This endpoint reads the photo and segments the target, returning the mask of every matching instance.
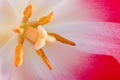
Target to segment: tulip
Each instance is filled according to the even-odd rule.
[[[120,27],[119,29],[120,23],[115,23],[120,21],[118,12],[119,7],[114,10],[114,4],[112,7],[107,5],[108,4],[106,1],[102,2],[102,0],[95,1],[93,0],[89,1],[85,0],[84,1],[80,0],[70,0],[72,1],[66,0],[57,1],[51,0],[50,1],[44,0],[21,0],[17,1],[13,0],[0,0],[0,7],[1,11],[0,16],[0,23],[1,21],[0,28],[1,26],[0,33],[0,38],[1,36],[0,43],[0,80],[81,80],[89,80],[89,78],[93,80],[103,80],[107,77],[102,78],[102,74],[98,73],[103,71],[101,70],[106,69],[106,76],[110,74],[107,71],[112,68],[116,67],[118,68],[112,71],[117,74],[116,72],[118,70],[120,71],[119,65],[120,57],[119,53],[120,53],[119,43],[120,41],[120,33],[119,35]],[[88,73],[92,67],[97,74],[92,73]],[[111,64],[107,64],[110,63],[114,65],[107,69],[104,67],[107,67]],[[118,79],[120,76],[116,75],[114,79]],[[99,65],[101,68],[97,69],[99,67],[95,65]],[[106,64],[101,67],[102,63]],[[103,59],[108,61],[104,62]],[[110,2],[116,2],[111,0]],[[114,13],[107,14],[111,12]],[[100,55],[102,58],[99,58]],[[91,77],[94,76],[94,78]],[[118,3],[113,3],[116,4]]]

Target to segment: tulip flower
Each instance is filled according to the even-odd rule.
[[[0,28],[1,26],[0,33],[0,80],[90,80],[88,79],[97,80],[103,80],[103,79],[107,80],[106,74],[115,77],[108,80],[117,78],[116,79],[120,78],[118,74],[117,74],[120,70],[119,61],[120,63],[120,50],[119,46],[120,38],[120,24],[116,22],[120,22],[118,11],[119,13],[119,5],[117,2],[111,0],[110,3],[100,0],[97,1],[93,0],[89,1],[85,0],[62,0],[58,1],[52,0],[21,0],[17,1],[13,0],[1,0],[0,3]],[[107,6],[112,2],[116,2],[112,6]],[[117,75],[111,75],[111,72],[115,73]],[[101,70],[106,69],[104,74]],[[116,67],[118,69],[112,69]],[[109,72],[107,71],[112,70]],[[116,7],[117,4],[117,9]],[[107,67],[110,66],[112,67]]]

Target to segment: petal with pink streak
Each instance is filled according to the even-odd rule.
[[[111,55],[115,57],[119,62],[120,60],[120,53],[119,55],[120,51],[120,24],[116,23],[100,22],[80,22],[78,23],[69,23],[57,25],[46,26],[46,30],[47,28],[49,32],[55,32],[62,35],[63,36],[75,42],[77,46],[75,47],[78,48],[80,50],[87,52],[101,54]]]
[[[96,0],[98,1],[94,0],[67,0],[65,1],[54,8],[53,9],[54,13],[55,12],[54,20],[53,23],[57,23],[55,24],[62,22],[78,21],[109,21],[120,22],[120,14],[119,16],[120,11],[119,8],[120,8],[119,4],[120,2],[117,0],[118,1],[114,0],[105,1],[103,0]]]
[[[84,68],[84,65],[78,65],[80,64],[76,65],[72,65],[72,67],[75,67],[71,69],[70,68],[71,74],[72,72],[77,79],[78,80],[120,80],[119,71],[120,73],[120,65],[114,58],[110,56],[100,55],[91,55],[91,57],[90,55],[88,59],[89,59],[87,66],[86,64]],[[80,68],[80,67],[82,67],[82,72]]]
[[[120,66],[116,60],[112,57],[111,56],[99,55],[95,55],[80,51],[70,46],[63,45],[58,42],[52,44],[48,44],[44,49],[44,50],[48,58],[53,66],[53,70],[49,70],[48,68],[43,62],[37,54],[35,54],[35,52],[32,47],[31,44],[27,43],[26,42],[25,48],[25,52],[26,54],[24,56],[24,62],[22,66],[14,71],[13,78],[13,80],[27,80],[25,79],[34,80],[70,80],[90,80],[88,79],[97,80],[108,80],[117,79],[119,80],[120,78],[118,75],[119,75]],[[29,49],[28,47],[29,45]]]
[[[79,50],[73,48],[69,46],[65,46],[64,44],[64,46],[58,43],[48,44],[44,49],[45,53],[53,66],[53,70],[49,70],[49,69],[44,63],[38,55],[36,54],[33,46],[31,46],[31,44],[27,42],[25,42],[25,46],[24,47],[25,49],[24,62],[22,66],[16,69],[14,69],[12,78],[14,80],[22,80],[20,79],[25,80],[27,79],[32,80],[77,80],[77,79],[72,72],[71,72],[68,70],[73,67],[71,65],[79,64],[83,65],[83,63],[86,64],[88,64],[88,60],[85,60],[83,59],[86,58],[88,59],[89,55],[90,54],[84,54],[84,52],[78,51]]]

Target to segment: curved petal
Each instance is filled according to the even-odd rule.
[[[78,48],[80,50],[87,52],[95,53],[98,54],[102,54],[111,55],[115,57],[119,62],[120,60],[120,53],[119,55],[120,51],[120,24],[115,23],[101,22],[78,22],[80,23],[75,23],[63,24],[46,27],[46,30],[47,28],[49,32],[55,32],[62,35],[67,38],[73,40],[73,42],[75,42],[77,46],[75,47]]]
[[[60,44],[57,42],[58,43],[48,44],[44,49],[44,50],[46,54],[51,62],[53,66],[53,70],[49,70],[43,62],[38,55],[36,55],[34,50],[32,49],[35,47],[33,47],[28,43],[25,44],[25,52],[24,61],[23,65],[14,72],[12,80],[27,80],[25,79],[34,80],[70,80],[81,80],[79,79],[86,80],[90,80],[88,79],[97,80],[97,79],[104,80],[109,80],[110,78],[115,79],[120,79],[120,77],[118,76],[120,68],[119,69],[120,65],[119,65],[116,60],[109,56],[100,55],[86,54],[86,53],[73,48],[72,47]],[[117,68],[118,69],[113,69],[113,68]],[[108,75],[112,75],[113,76],[111,76]],[[111,67],[109,66],[112,65]],[[29,49],[28,47],[29,45]],[[114,72],[114,76],[113,74]],[[114,70],[111,70],[112,69]],[[102,71],[99,71],[100,70]],[[105,72],[102,72],[103,71]],[[105,73],[107,74],[104,74]]]
[[[103,55],[95,55],[80,51],[73,48],[69,46],[64,45],[63,47],[63,45],[58,43],[54,43],[54,44],[49,45],[45,47],[46,54],[47,54],[51,61],[53,65],[53,71],[52,71],[54,76],[56,80],[91,80],[89,79],[96,80],[105,80],[116,79],[120,79],[119,75],[120,67],[119,63],[112,57]]]
[[[92,21],[90,20],[95,21],[109,21],[120,22],[120,18],[119,20],[120,14],[119,15],[120,11],[119,9],[120,7],[119,3],[120,3],[118,0],[109,0],[109,3],[108,1],[100,0],[95,1],[97,0],[67,0],[65,1],[61,4],[57,6],[54,8],[53,8],[52,12],[53,10],[55,14],[53,22],[54,23],[56,24],[62,22],[80,21]]]
[[[36,54],[33,46],[27,42],[25,44],[25,49],[24,62],[22,66],[14,71],[14,73],[12,77],[13,80],[27,80],[25,79],[34,80],[49,80],[47,79],[52,80],[77,80],[71,72],[69,72],[68,67],[71,63],[75,63],[76,64],[81,62],[78,61],[77,60],[78,60],[79,56],[76,55],[81,55],[81,59],[79,60],[82,60],[81,64],[82,66],[82,63],[86,63],[84,62],[82,57],[86,55],[86,59],[87,57],[87,55],[85,54],[81,54],[82,53],[82,52],[79,54],[75,52],[79,52],[75,49],[75,50],[70,47],[66,46],[64,48],[62,44],[62,46],[58,44],[56,46],[56,42],[55,44],[46,46],[46,48],[44,48],[44,50],[46,54],[48,57],[48,58],[53,66],[53,70],[49,70],[49,69],[43,62],[37,54]],[[68,57],[66,56],[69,55]],[[61,46],[62,48],[60,48]],[[63,48],[63,50],[61,49]],[[77,61],[77,62],[74,62],[76,61]],[[68,50],[69,49],[71,50]]]
[[[20,67],[15,69],[15,68],[14,69],[9,69],[7,70],[6,65],[4,66],[4,64],[2,64],[2,67],[0,67],[2,71],[3,72],[5,70],[9,71],[9,72],[6,72],[7,75],[5,75],[3,76],[3,73],[2,73],[2,78],[4,78],[4,76],[6,76],[9,75],[9,72],[12,72],[8,70],[14,70],[14,71],[12,71],[13,74],[12,74],[12,78],[11,78],[13,80],[26,80],[26,79],[29,79],[29,80],[48,80],[49,79],[49,80],[53,80],[54,78],[55,80],[79,80],[80,79],[86,80],[87,75],[84,74],[87,72],[87,73],[90,73],[88,75],[89,78],[91,78],[91,79],[94,78],[94,79],[97,79],[96,76],[99,76],[99,78],[104,78],[102,76],[107,76],[107,75],[111,75],[113,71],[111,70],[111,68],[118,68],[119,71],[119,65],[118,65],[117,61],[113,60],[113,58],[110,58],[110,60],[112,59],[113,60],[113,62],[115,62],[115,63],[111,63],[111,61],[109,63],[113,65],[116,65],[106,70],[106,68],[107,66],[105,66],[105,65],[108,65],[109,66],[108,62],[106,61],[107,59],[105,59],[102,57],[102,59],[99,59],[99,56],[98,57],[94,57],[94,55],[88,54],[87,52],[84,52],[70,46],[67,46],[59,43],[57,42],[53,44],[48,44],[48,45],[46,45],[46,47],[44,48],[44,50],[49,60],[50,60],[51,64],[53,65],[53,70],[49,70],[48,67],[43,62],[37,54],[35,54],[34,46],[31,46],[31,44],[27,42],[25,42],[24,49],[25,49],[24,62],[23,62],[23,65]],[[9,48],[9,45],[14,44],[15,42],[14,42],[15,40],[12,40],[12,42],[9,42],[9,44],[4,47],[3,50],[6,50],[6,51],[8,50],[8,51],[11,50],[11,52],[10,53],[13,54],[13,50],[15,48],[11,49],[13,47]],[[13,59],[12,57],[13,57],[13,55],[10,55],[10,58],[12,58],[12,59],[9,60],[7,61],[10,61],[9,63],[11,63],[9,65],[12,65],[12,61],[11,61]],[[100,61],[104,59],[105,61],[102,62],[101,65],[99,61]],[[104,70],[105,73],[108,73],[105,75],[103,74],[102,70]],[[6,57],[6,54],[5,57],[2,56],[1,54],[2,58],[5,58]],[[100,69],[101,71],[97,71],[96,69],[98,69],[99,70]],[[114,70],[114,74],[117,69]],[[8,47],[8,49],[6,48],[6,46]],[[1,64],[3,61],[0,62]],[[96,64],[99,63],[99,65]],[[115,78],[116,76],[113,76]],[[117,76],[117,78],[120,78]],[[5,60],[4,62],[6,62]],[[78,70],[76,71],[76,69]],[[88,70],[90,70],[89,72]],[[91,70],[93,71],[91,72]],[[109,70],[109,72],[107,70]],[[94,73],[96,73],[95,75]],[[91,75],[90,77],[89,75]]]

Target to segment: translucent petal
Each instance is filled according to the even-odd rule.
[[[48,68],[43,62],[42,60],[37,54],[34,49],[34,46],[29,43],[30,42],[25,41],[24,50],[25,48],[25,53],[24,58],[23,65],[15,70],[13,73],[12,80],[17,80],[15,79],[20,80],[40,80],[41,79],[46,80],[50,79],[48,80],[53,80],[53,76],[51,76],[50,70]]]
[[[13,68],[14,67],[13,60],[14,53],[15,41],[16,43],[15,38],[16,40],[15,36],[11,38],[12,39],[8,41],[4,47],[0,48],[0,79],[3,80],[11,80]]]
[[[37,54],[35,54],[34,47],[29,43],[25,41],[25,46],[24,44],[25,49],[24,62],[22,66],[17,68],[11,69],[8,68],[8,64],[6,69],[6,67],[5,66],[5,70],[10,69],[8,70],[13,70],[12,72],[12,76],[11,80],[40,80],[40,79],[43,80],[77,80],[81,79],[84,80],[88,80],[85,78],[89,77],[91,80],[91,78],[95,78],[96,80],[96,76],[93,75],[96,75],[92,72],[94,72],[101,78],[102,74],[99,74],[98,70],[97,72],[96,69],[97,68],[101,69],[99,70],[104,70],[105,73],[112,72],[112,71],[108,69],[106,71],[106,67],[109,66],[109,63],[113,65],[112,66],[111,68],[113,68],[117,67],[116,61],[111,58],[109,58],[102,56],[96,56],[88,54],[85,52],[80,51],[70,46],[68,46],[58,43],[48,44],[44,49],[45,52],[51,62],[53,66],[53,70],[49,70],[48,68],[43,62]],[[11,55],[7,57],[7,59],[12,58],[13,55]],[[100,63],[101,59],[104,62]],[[5,80],[10,80],[10,79],[11,78],[7,79]],[[90,74],[85,74],[86,72]],[[97,64],[97,63],[99,63],[98,67]],[[10,62],[11,64],[11,60],[9,60]],[[7,75],[9,74],[7,71]],[[8,44],[7,46],[9,46]],[[10,47],[9,49],[11,49]],[[112,64],[111,62],[112,60]],[[11,46],[11,43],[10,44]],[[102,65],[103,64],[105,65]],[[108,70],[110,71],[107,71]],[[6,75],[5,76],[6,78]]]
[[[74,62],[80,57],[78,56],[73,56],[79,54],[76,52],[78,52],[77,50],[67,46],[63,47],[64,46],[59,44],[59,43],[51,45],[46,46],[46,48],[44,48],[45,52],[53,66],[53,70],[49,70],[49,68],[45,65],[40,57],[36,54],[33,46],[27,42],[25,42],[25,49],[24,62],[22,66],[16,69],[13,73],[12,80],[27,80],[25,79],[34,80],[40,80],[38,79],[45,80],[55,80],[53,79],[58,80],[77,80],[72,73],[67,70],[69,65],[73,63],[75,64],[79,62]],[[87,58],[87,55],[86,54],[80,54],[82,53],[82,52],[78,55],[84,56],[86,55]],[[84,61],[80,62],[82,63],[81,64],[86,62]],[[82,58],[80,59],[82,60]]]
[[[67,38],[71,40],[76,43],[76,48],[78,48],[80,50],[87,52],[99,54],[111,55],[115,57],[119,62],[120,60],[120,49],[119,51],[120,47],[120,24],[116,23],[102,22],[81,22],[77,23],[73,23],[56,25],[47,27],[45,28],[48,29],[49,32],[55,32],[62,35]]]
[[[15,17],[16,17],[18,22],[16,23],[20,23],[21,19],[22,19],[24,10],[28,4],[29,4],[27,0],[18,0],[20,1],[12,0],[8,0],[9,3],[13,9],[14,13],[15,13]]]
[[[109,1],[99,0],[89,0],[91,1],[85,0],[67,0],[61,3],[61,4],[54,7],[52,11],[54,11],[55,15],[54,18],[53,23],[57,23],[55,24],[63,22],[67,23],[65,22],[76,21],[92,21],[90,20],[95,21],[109,21],[120,22],[119,16],[120,18],[119,11],[120,13],[119,7],[120,9],[119,2],[120,1],[111,0],[108,2]]]
[[[44,49],[45,52],[51,62],[53,66],[53,70],[49,70],[48,68],[43,62],[37,54],[34,53],[36,52],[32,49],[35,48],[30,44],[27,42],[25,42],[25,49],[24,62],[22,66],[18,68],[13,72],[12,80],[28,80],[26,79],[33,80],[53,80],[81,80],[79,79],[85,80],[89,80],[87,77],[91,79],[94,78],[93,80],[97,78],[95,75],[98,75],[100,79],[101,78],[104,78],[101,76],[106,76],[111,74],[112,70],[109,69],[113,68],[114,68],[118,66],[117,60],[116,62],[112,57],[109,57],[101,55],[102,56],[96,55],[86,54],[86,52],[83,52],[76,49],[70,46],[68,46],[58,43],[48,44]],[[110,73],[108,74],[100,74],[99,72],[105,73]],[[101,71],[97,70],[95,69],[100,69]],[[115,78],[116,77],[115,74],[113,79]],[[103,69],[105,71],[103,72],[102,72]],[[109,68],[105,69],[109,66]],[[116,69],[114,70],[118,70],[120,69]],[[113,66],[110,67],[110,65],[111,65]],[[118,73],[114,73],[116,74]],[[97,74],[94,74],[95,73]]]
[[[50,0],[29,0],[27,1],[33,5],[33,14],[31,18],[33,20],[39,19],[40,17],[45,16],[50,12],[51,12],[52,8],[53,8],[62,2],[66,0],[59,0],[61,1],[56,0],[58,1],[52,0],[48,1]]]
[[[0,23],[1,21],[0,26],[1,29],[5,28],[9,29],[13,27],[13,25],[16,21],[15,13],[14,12],[12,7],[7,0],[0,0]]]

